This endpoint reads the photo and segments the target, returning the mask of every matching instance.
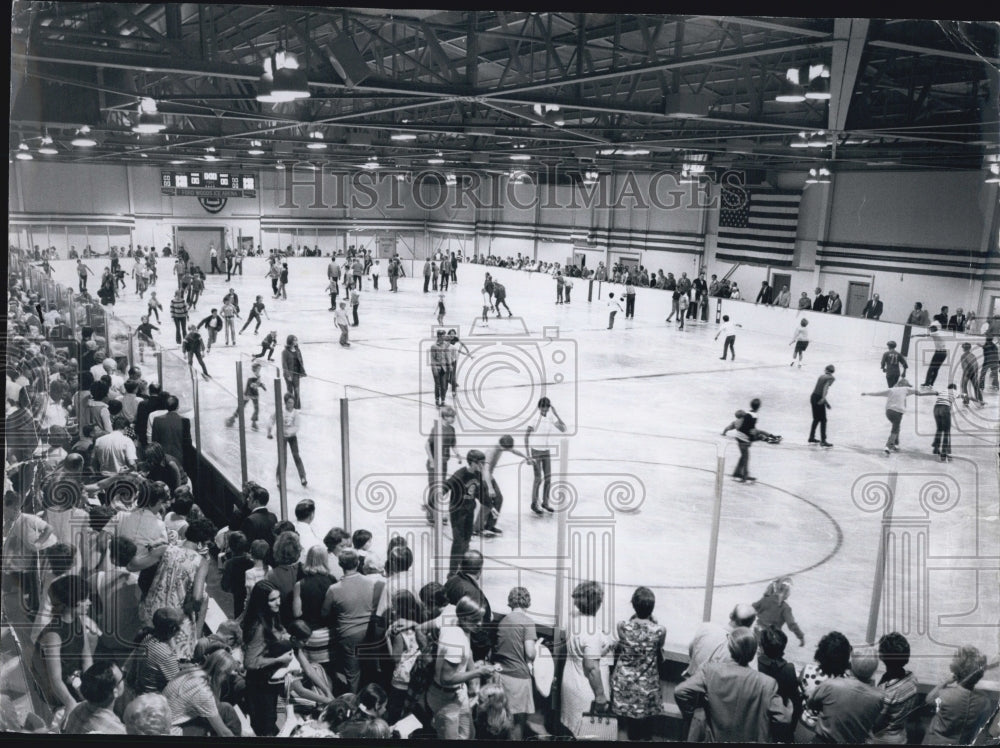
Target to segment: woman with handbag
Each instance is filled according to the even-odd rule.
[[[635,614],[628,620],[619,622],[617,626],[618,642],[616,661],[612,682],[614,714],[625,718],[629,740],[648,740],[652,738],[653,719],[664,712],[660,688],[659,665],[662,659],[662,651],[667,630],[651,616],[655,605],[655,594],[647,587],[639,587],[634,591],[631,601]]]
[[[161,556],[155,575],[147,593],[139,606],[139,617],[144,625],[152,625],[154,612],[163,607],[180,608],[184,614],[184,619],[173,643],[179,659],[191,659],[195,645],[203,625],[206,611],[205,601],[207,597],[206,582],[209,562],[206,551],[207,545],[215,536],[217,530],[208,519],[194,519],[187,527],[184,541],[179,545],[161,545],[151,553]]]
[[[576,737],[591,736],[599,727],[602,733],[607,725],[600,725],[592,719],[585,719],[585,715],[610,714],[610,703],[609,664],[604,657],[613,650],[614,640],[608,633],[600,631],[596,617],[603,601],[603,589],[596,581],[586,581],[578,584],[571,595],[576,612],[568,633],[566,661],[562,678],[561,705],[561,723]]]
[[[294,656],[289,636],[280,622],[281,592],[271,581],[260,580],[251,591],[242,623],[246,685],[246,703],[254,733],[258,736],[277,736],[277,705],[280,687],[273,686],[268,682],[275,671],[289,664]]]

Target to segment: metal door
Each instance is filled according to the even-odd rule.
[[[865,282],[849,281],[846,308],[843,312],[848,316],[860,316],[870,296],[870,283]]]

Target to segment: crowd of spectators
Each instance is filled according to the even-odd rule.
[[[605,590],[597,581],[580,582],[572,592],[573,609],[558,654],[564,655],[558,719],[543,723],[533,675],[535,660],[551,654],[555,632],[532,619],[530,589],[512,587],[501,614],[482,589],[483,556],[469,549],[445,584],[415,585],[413,569],[422,561],[402,537],[391,537],[383,553],[369,530],[315,527],[316,507],[308,498],[295,506],[295,521],[278,521],[266,487],[248,482],[234,508],[224,508],[194,487],[190,428],[177,397],[107,353],[107,341],[89,325],[76,334],[64,323],[65,308],[52,315],[22,285],[14,264],[9,278],[2,603],[5,620],[19,632],[24,666],[53,713],[47,724],[5,722],[6,729],[88,734],[377,738],[520,739],[557,733],[588,737],[594,715],[615,715],[633,740],[650,739],[665,710],[659,671],[666,646],[667,616],[656,617],[654,591],[639,586],[632,596],[633,615],[606,631],[600,622]],[[975,690],[988,662],[974,647],[960,647],[951,662],[952,679],[939,685],[922,705],[909,664],[909,642],[897,631],[855,648],[836,630],[820,637],[812,664],[800,670],[785,659],[786,627],[804,647],[807,640],[788,603],[792,580],[781,577],[755,603],[735,607],[726,625],[702,624],[689,646],[689,665],[673,699],[691,725],[691,739],[762,742],[905,742],[907,718],[920,707],[933,711],[925,743],[969,742],[990,719],[995,733],[997,700]],[[90,320],[92,300],[79,295],[75,319]],[[212,605],[222,611],[221,621],[205,624]]]

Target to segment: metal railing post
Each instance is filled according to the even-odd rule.
[[[236,370],[237,394],[237,410],[239,437],[240,465],[241,465],[241,485],[245,485],[248,480],[247,453],[245,426],[246,427],[244,410],[245,406],[243,374],[241,361],[235,362]]]
[[[721,514],[725,465],[724,451],[720,450],[717,456],[717,465],[715,491],[706,577],[703,617],[703,622],[709,622],[711,619],[719,535],[721,519]]]
[[[342,475],[343,509],[343,527],[350,532],[352,518],[351,513],[351,488],[350,465],[349,424],[349,399],[343,396],[340,400],[340,425],[341,447]]]
[[[276,440],[278,452],[278,482],[280,501],[280,517],[282,521],[288,519],[287,483],[286,478],[286,452],[283,421],[283,402],[281,388],[281,377],[276,377],[274,381],[275,413],[275,420]]]

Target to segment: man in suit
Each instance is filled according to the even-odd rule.
[[[468,596],[485,610],[482,623],[470,636],[473,657],[477,660],[485,660],[490,652],[493,623],[493,616],[490,604],[480,585],[483,562],[483,556],[478,550],[470,549],[465,552],[461,560],[458,572],[447,580],[444,588],[450,602],[453,606],[462,598]]]
[[[267,505],[269,501],[269,494],[267,489],[255,484],[250,490],[247,496],[247,505],[249,512],[240,524],[239,528],[246,536],[250,543],[258,539],[263,539],[271,546],[274,542],[274,528],[278,521],[275,514],[267,510]]]
[[[765,279],[762,284],[755,301],[756,305],[762,303],[766,305],[771,305],[773,300],[773,290]]]
[[[158,442],[162,447],[165,453],[174,457],[188,470],[191,461],[185,459],[185,455],[193,448],[191,437],[190,419],[181,417],[177,411],[179,407],[179,402],[176,396],[171,395],[166,398],[166,413],[156,418],[152,424],[152,441]]]
[[[828,304],[828,296],[824,295],[821,288],[817,288],[815,291],[816,295],[813,302],[813,311],[820,312],[826,312]]]
[[[148,384],[148,397],[140,401],[137,406],[134,426],[140,443],[144,448],[148,442],[147,431],[150,416],[153,412],[166,409],[165,402],[168,393],[161,392],[159,384]]]
[[[869,319],[879,320],[883,310],[883,303],[880,299],[878,294],[873,294],[872,298],[868,300],[862,312],[862,318]]]

